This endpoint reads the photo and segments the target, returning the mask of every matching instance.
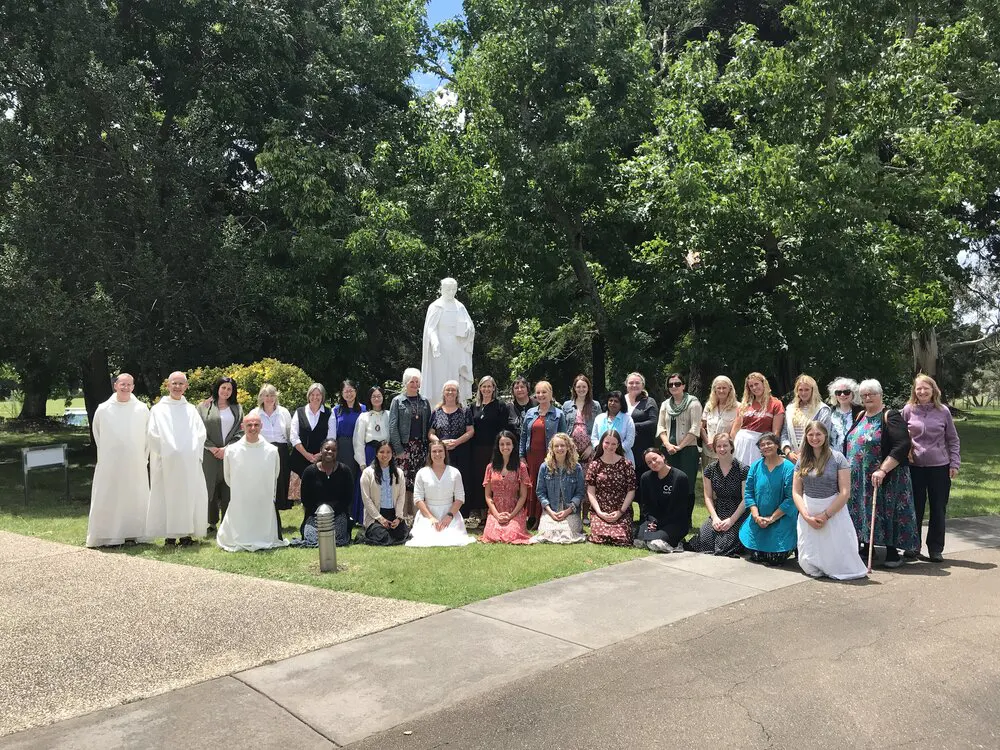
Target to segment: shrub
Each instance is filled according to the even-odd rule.
[[[280,403],[291,411],[305,403],[306,392],[313,379],[298,366],[281,362],[271,357],[248,365],[234,364],[226,367],[210,366],[199,367],[188,373],[189,387],[186,396],[192,403],[197,403],[210,396],[213,384],[219,377],[228,376],[236,380],[238,387],[237,399],[244,411],[248,411],[257,405],[257,394],[263,384],[270,383],[278,389]],[[167,384],[166,379],[161,385],[161,395],[167,395]]]

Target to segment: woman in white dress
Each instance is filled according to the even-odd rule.
[[[814,420],[806,426],[803,445],[793,478],[793,500],[799,512],[797,523],[798,561],[804,572],[812,577],[827,577],[839,580],[849,580],[865,577],[867,573],[866,564],[859,558],[857,533],[846,505],[851,490],[851,470],[848,461],[841,453],[831,450],[828,429],[824,423]]]
[[[405,544],[412,547],[461,546],[473,543],[477,540],[467,533],[460,510],[465,498],[465,490],[460,472],[448,464],[448,452],[441,440],[432,438],[429,445],[427,465],[418,471],[415,478],[413,498],[416,511],[410,538]]]

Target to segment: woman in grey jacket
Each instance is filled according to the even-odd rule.
[[[420,395],[421,372],[415,368],[408,368],[404,371],[402,379],[404,390],[392,400],[389,412],[389,439],[396,459],[403,470],[406,481],[406,501],[403,512],[407,524],[411,522],[415,512],[412,497],[416,473],[424,466],[426,459],[431,416],[431,408],[428,400]]]

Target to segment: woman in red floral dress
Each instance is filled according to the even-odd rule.
[[[625,459],[620,436],[616,430],[608,430],[602,435],[596,455],[587,468],[586,479],[587,492],[591,510],[591,531],[587,541],[595,543],[605,543],[620,546],[631,546],[633,541],[633,523],[632,504],[636,489],[636,475],[634,466]]]
[[[483,483],[489,515],[480,541],[516,544],[529,544],[532,538],[526,528],[526,518],[525,504],[531,483],[526,465],[520,462],[515,446],[515,437],[512,432],[505,430],[499,433],[495,444],[492,462],[487,466]]]

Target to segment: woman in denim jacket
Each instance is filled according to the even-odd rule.
[[[567,544],[585,541],[579,509],[583,500],[585,490],[583,470],[579,462],[574,441],[565,433],[557,433],[550,442],[547,456],[540,468],[537,478],[537,495],[542,507],[538,533],[533,539],[533,543],[544,542]]]
[[[423,467],[427,455],[428,435],[431,424],[431,408],[428,400],[419,394],[422,373],[415,368],[409,368],[404,371],[402,382],[404,390],[392,400],[389,412],[389,440],[399,466],[403,469],[406,482],[406,502],[404,506],[404,519],[408,524],[412,522],[415,510],[412,498],[416,473]]]
[[[551,384],[546,381],[539,381],[535,387],[535,399],[537,404],[526,411],[521,427],[519,456],[526,462],[532,483],[526,504],[528,515],[528,529],[536,529],[541,513],[541,508],[534,485],[540,468],[545,458],[548,444],[557,432],[566,432],[565,417],[562,410],[553,403],[553,392]]]

